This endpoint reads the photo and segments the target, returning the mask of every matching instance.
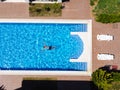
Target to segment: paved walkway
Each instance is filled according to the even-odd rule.
[[[93,33],[92,37],[93,35],[92,41],[93,39],[93,47],[92,45],[93,49],[92,48],[93,52],[93,71],[102,66],[107,65],[118,65],[120,70],[120,41],[119,43],[120,35],[120,30],[119,32],[120,28],[120,23],[112,24],[103,24],[96,22],[93,20],[93,27],[92,31],[93,29]],[[97,60],[97,54],[100,53],[108,53],[113,54],[115,55],[115,59],[114,60],[110,60],[106,61],[107,60],[101,61],[102,60]],[[114,36],[114,40],[112,41],[98,41],[96,37],[97,35],[98,34],[109,34]]]
[[[0,18],[28,18],[29,16],[29,12],[28,14],[29,10],[29,5],[26,3],[8,3],[0,2]]]
[[[70,0],[70,4],[69,2],[67,3],[66,1],[65,5],[65,9],[64,7],[62,14],[62,18],[69,19],[90,19],[91,18],[90,15],[90,11],[89,0]]]

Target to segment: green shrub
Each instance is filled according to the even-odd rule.
[[[93,6],[94,5],[94,1],[92,0],[90,0],[90,5]]]
[[[112,87],[108,88],[110,90],[120,90],[120,82],[112,82]]]
[[[92,6],[96,4],[94,3],[98,0],[90,0],[90,5]]]
[[[57,3],[54,3],[52,7],[53,8],[53,12],[55,13],[59,13],[57,12],[61,11],[61,5]]]
[[[51,10],[51,5],[49,4],[47,4],[43,6],[43,9],[48,12]]]
[[[100,14],[96,15],[96,21],[104,23],[111,23],[120,22],[120,15],[112,14]]]
[[[112,75],[113,81],[119,81],[120,83],[120,73],[116,72],[112,72]]]
[[[112,78],[111,74],[110,74],[105,71],[101,69],[96,70],[95,72],[93,72],[92,76],[92,80],[94,84],[98,87],[99,90],[109,90],[107,89],[112,86],[111,85],[110,83],[112,82],[112,80],[111,76]]]

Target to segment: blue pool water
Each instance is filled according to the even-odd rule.
[[[70,32],[87,32],[87,24],[63,24],[45,23],[47,24],[41,23],[0,23],[0,69],[3,70],[76,70],[74,71],[78,70],[82,71],[87,70],[87,63],[85,62],[70,62],[70,59],[73,58],[78,58],[82,53],[84,49],[83,46],[84,46],[83,42],[78,35],[70,35]],[[45,46],[54,46],[55,48],[51,50],[48,50],[43,47]]]

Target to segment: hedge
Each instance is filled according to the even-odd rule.
[[[113,81],[120,81],[120,73],[116,72],[112,72],[112,75]]]
[[[96,13],[96,21],[104,23],[111,23],[120,22],[120,13],[119,15],[113,14],[101,14],[97,15]]]

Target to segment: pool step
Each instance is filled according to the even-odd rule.
[[[75,70],[79,70],[86,71],[87,69],[87,63],[85,62],[73,62],[73,66]]]

